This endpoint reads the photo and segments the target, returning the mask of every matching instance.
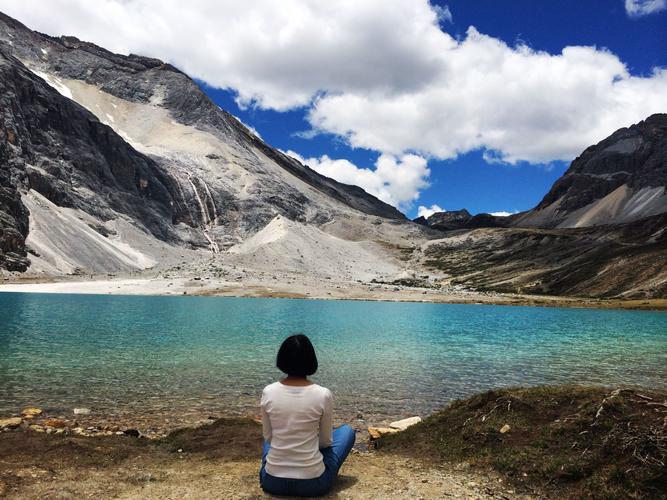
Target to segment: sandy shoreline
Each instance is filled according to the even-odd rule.
[[[124,295],[257,297],[266,298],[294,298],[328,300],[355,300],[465,304],[480,304],[613,309],[652,310],[667,311],[667,299],[636,299],[632,300],[584,298],[480,292],[454,288],[442,289],[409,287],[391,284],[311,280],[285,276],[280,279],[270,280],[264,277],[249,276],[232,281],[206,277],[190,277],[130,276],[108,277],[94,276],[88,279],[80,277],[34,277],[6,278],[0,286],[0,292],[79,294]]]

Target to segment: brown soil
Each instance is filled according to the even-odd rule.
[[[261,441],[260,425],[250,419],[221,419],[210,425],[178,431],[160,441],[123,436],[93,437],[50,435],[22,429],[0,433],[0,498],[109,498],[269,498],[260,489],[257,478]],[[447,496],[458,498],[505,498],[517,495],[496,473],[482,474],[465,466],[440,466],[392,453],[362,453],[353,449],[329,498],[441,498]]]

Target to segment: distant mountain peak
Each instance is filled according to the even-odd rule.
[[[534,209],[523,214],[516,219],[519,225],[551,227],[580,227],[628,222],[667,211],[667,114],[653,114],[637,124],[618,130],[597,144],[589,147],[575,159],[562,177],[556,181],[551,189]]]

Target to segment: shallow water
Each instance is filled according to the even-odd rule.
[[[667,389],[667,313],[655,312],[471,305],[204,297],[147,297],[0,293],[0,416],[15,412],[28,403],[67,413],[77,406],[108,414],[201,412],[235,414],[254,413],[261,388],[281,375],[274,366],[275,353],[282,339],[293,332],[307,333],[314,342],[321,366],[315,380],[334,391],[338,417],[349,418],[361,413],[368,419],[379,420],[414,414],[428,414],[454,399],[494,387],[565,383],[631,385]]]

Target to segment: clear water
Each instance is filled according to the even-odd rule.
[[[30,403],[64,411],[81,406],[108,413],[212,412],[232,414],[255,413],[260,388],[281,376],[274,366],[275,353],[283,338],[295,332],[306,333],[314,341],[321,367],[315,379],[334,391],[338,416],[345,419],[360,413],[374,420],[417,414],[426,415],[454,399],[494,387],[564,383],[615,385],[622,384],[667,389],[667,313],[471,305],[200,297],[142,297],[0,293],[0,415],[9,414]]]

